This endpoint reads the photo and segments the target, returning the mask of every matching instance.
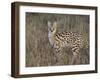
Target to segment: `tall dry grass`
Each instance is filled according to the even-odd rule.
[[[76,32],[85,35],[84,38],[85,39],[89,41],[89,16],[87,15],[73,15],[65,14],[67,15],[61,14],[55,14],[33,13],[26,13],[26,67],[30,67],[43,66],[47,66],[64,65],[69,65],[69,61],[70,62],[72,57],[72,53],[70,49],[71,48],[65,48],[61,51],[62,55],[58,57],[60,58],[58,59],[57,60],[56,54],[54,50],[51,46],[48,39],[48,31],[47,22],[48,20],[53,22],[53,21],[57,20],[58,24],[58,27],[57,32],[70,31]],[[80,53],[81,51],[80,61],[81,63],[79,64],[89,64],[89,48],[85,48],[85,47],[80,50]]]

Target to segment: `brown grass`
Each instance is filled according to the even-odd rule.
[[[70,62],[72,57],[72,53],[70,49],[68,48],[64,49],[61,51],[62,55],[58,57],[60,58],[58,59],[57,59],[55,51],[51,46],[48,39],[48,31],[47,22],[48,20],[53,22],[53,21],[57,20],[58,24],[58,30],[56,31],[60,32],[67,31],[71,31],[84,34],[84,39],[88,39],[89,41],[88,37],[89,39],[89,16],[83,15],[71,15],[65,14],[67,15],[61,14],[51,14],[35,13],[26,13],[26,67],[42,66],[46,66],[63,65],[69,65],[69,61]],[[81,62],[80,64],[89,64],[89,49],[87,48],[82,48],[80,52],[81,52],[80,61],[81,59],[80,63]]]

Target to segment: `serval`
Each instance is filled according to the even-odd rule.
[[[61,52],[62,48],[66,47],[65,48],[69,47],[71,50],[73,55],[71,60],[69,64],[72,64],[70,65],[75,64],[80,64],[80,49],[83,47],[84,43],[83,44],[84,40],[83,42],[84,39],[83,39],[81,34],[73,32],[67,32],[57,33],[57,21],[52,22],[48,21],[47,23],[48,27],[48,38],[51,45],[55,50],[58,54],[60,50]]]

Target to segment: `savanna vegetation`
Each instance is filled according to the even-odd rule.
[[[84,39],[84,44],[86,44],[87,45],[85,42],[87,39],[88,41],[89,42],[89,16],[87,15],[80,15],[60,14],[37,13],[28,13],[27,11],[26,16],[26,67],[30,67],[43,66],[54,66],[58,64],[55,63],[59,63],[58,65],[69,65],[69,61],[70,62],[72,57],[72,53],[70,49],[68,48],[64,48],[62,52],[61,51],[62,55],[60,57],[59,55],[59,60],[56,59],[58,58],[54,55],[56,54],[54,50],[51,46],[48,39],[48,31],[47,22],[48,20],[53,22],[54,21],[56,20],[58,23],[57,32],[71,31],[83,34]],[[80,50],[81,54],[80,57],[81,63],[79,64],[89,64],[89,48],[86,48],[85,46]],[[89,45],[90,44],[88,42],[88,47]]]

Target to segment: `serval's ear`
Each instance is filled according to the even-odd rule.
[[[48,27],[51,27],[51,23],[52,22],[48,21],[47,22]]]
[[[53,27],[55,27],[56,29],[57,25],[57,21],[54,21],[53,23]]]

